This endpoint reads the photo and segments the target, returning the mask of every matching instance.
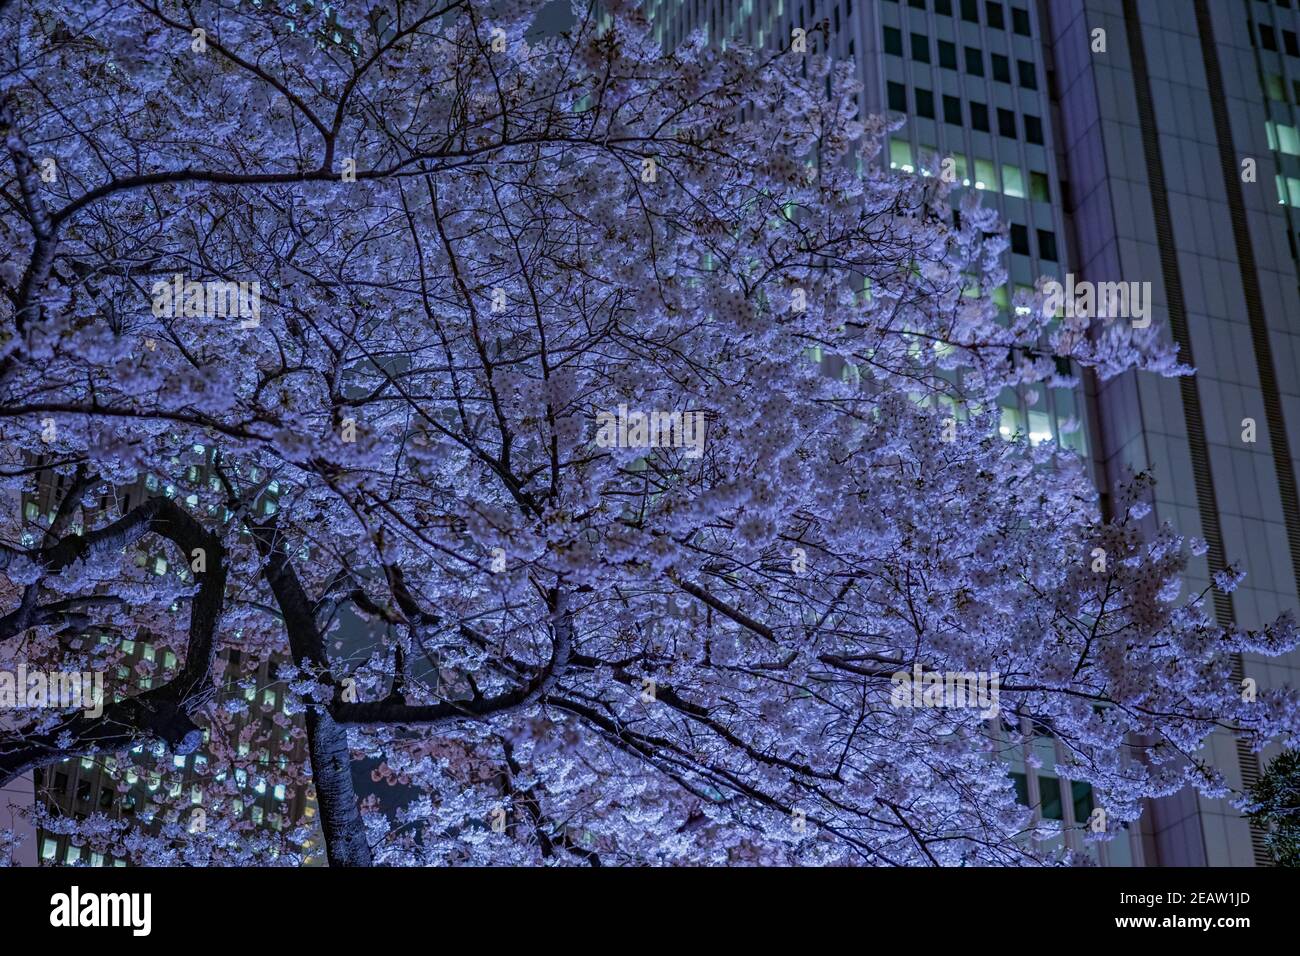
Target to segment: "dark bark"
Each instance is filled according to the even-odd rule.
[[[317,703],[308,703],[306,721],[310,759],[328,860],[331,866],[371,866],[372,859],[351,774],[351,760],[346,730],[330,713],[328,707]],[[264,574],[283,616],[292,656],[296,665],[315,674],[318,680],[333,688],[324,642],[316,622],[315,603],[308,598],[287,556],[278,527],[273,521],[262,525],[250,524],[256,546],[266,561]]]

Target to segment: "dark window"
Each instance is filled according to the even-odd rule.
[[[1016,802],[1028,807],[1029,803],[1028,790],[1026,776],[1021,773],[1012,772],[1010,775],[1012,779],[1016,796]]]
[[[962,115],[961,101],[959,97],[943,95],[944,119],[947,123],[960,126],[963,122]]]
[[[69,780],[67,773],[60,771],[56,771],[54,775],[54,784],[53,789],[59,793],[66,793]]]
[[[904,85],[892,81],[887,82],[888,96],[888,103],[889,109],[900,112],[907,113],[907,108],[906,89]]]
[[[936,13],[941,15],[952,16],[952,4],[951,0],[935,0],[934,8]]]
[[[113,805],[115,793],[112,787],[106,786],[100,790],[98,802],[100,809],[106,810],[110,809]]]
[[[974,102],[970,103],[971,124],[972,128],[984,132],[989,132],[989,116],[986,104]]]
[[[937,40],[939,65],[943,68],[957,70],[957,58],[956,47],[953,43],[943,40]]]
[[[909,4],[911,7],[924,10],[925,8],[925,0],[909,0]]]
[[[924,63],[930,63],[930,52],[929,39],[927,35],[914,33],[910,35],[911,37],[911,55],[914,60]]]
[[[1085,782],[1073,781],[1071,787],[1075,821],[1081,825],[1087,823],[1093,809],[1092,790],[1091,785]]]
[[[1037,90],[1037,83],[1035,66],[1031,61],[1017,60],[1019,79],[1020,86],[1026,89],[1033,90]]]
[[[902,56],[902,45],[901,32],[894,28],[886,26],[884,29],[884,48],[886,53],[898,56]]]
[[[1061,797],[1060,781],[1057,777],[1043,776],[1038,776],[1041,799],[1041,814],[1044,819],[1063,820],[1063,811]]]
[[[1002,4],[995,2],[986,2],[986,14],[988,25],[992,28],[1001,29],[1005,28],[1004,12]]]
[[[962,15],[962,19],[970,22],[979,23],[978,10],[978,0],[962,0],[961,9]]]
[[[1023,118],[1026,140],[1030,143],[1041,145],[1044,143],[1042,123],[1040,117],[1027,114],[1025,114]]]
[[[973,76],[984,77],[984,71],[982,51],[977,48],[967,46],[964,48],[965,52],[965,64],[966,72]]]
[[[1020,35],[1027,36],[1031,36],[1029,11],[1027,9],[1012,7],[1013,30]]]
[[[88,781],[80,781],[77,786],[76,796],[78,801],[88,803],[91,799],[91,783]]]
[[[1030,171],[1030,198],[1035,201],[1050,202],[1050,191],[1048,178],[1044,173]]]
[[[926,118],[933,119],[935,116],[933,92],[918,88],[914,90],[917,115]]]
[[[1053,231],[1039,229],[1037,232],[1039,251],[1039,256],[1042,260],[1056,262],[1057,256],[1056,238]]]
[[[1261,24],[1258,28],[1261,45],[1268,50],[1277,51],[1277,46],[1276,37],[1274,29],[1270,26]]]
[[[1017,224],[1012,224],[1010,228],[1010,235],[1012,251],[1017,254],[1026,255],[1030,255],[1027,227]]]
[[[1297,35],[1294,31],[1284,30],[1282,33],[1285,51],[1289,56],[1300,56],[1300,47],[1297,43]]]
[[[1000,136],[1016,139],[1016,121],[1014,112],[1003,108],[998,108],[998,123]]]
[[[1011,80],[1009,60],[1006,56],[995,53],[991,55],[992,74],[995,81],[1001,82],[1010,84]]]

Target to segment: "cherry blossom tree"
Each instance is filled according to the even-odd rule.
[[[1231,672],[1234,654],[1283,654],[1297,643],[1289,617],[1257,631],[1222,630],[1180,579],[1198,545],[1148,521],[1149,478],[1138,475],[1103,517],[1081,460],[1059,445],[999,436],[996,401],[1003,390],[1070,385],[1062,367],[1186,374],[1158,330],[1102,318],[1047,316],[1032,297],[1001,313],[991,294],[1005,282],[1006,229],[942,175],[905,176],[882,169],[883,121],[859,118],[851,71],[808,49],[687,46],[662,51],[637,7],[389,0],[338,4],[188,0],[0,3],[0,250],[0,477],[13,505],[0,512],[0,664],[114,672],[122,639],[147,631],[182,660],[174,675],[88,715],[72,709],[19,709],[0,739],[0,781],[75,755],[192,752],[202,740],[235,762],[228,651],[244,664],[280,657],[331,864],[1027,864],[1054,860],[1008,775],[1003,752],[1035,733],[1055,734],[1070,757],[1060,771],[1091,785],[1106,822],[1087,837],[1105,841],[1139,816],[1143,798],[1226,787],[1196,751],[1222,727],[1258,746],[1296,731],[1294,694],[1243,695]],[[238,839],[229,820],[158,834],[99,817],[48,824],[91,831],[143,862],[267,862],[304,833]],[[899,672],[997,674],[997,707],[896,706]],[[338,653],[341,622],[351,614],[378,636],[361,660]],[[16,502],[50,481],[60,490],[55,514],[27,518]],[[241,282],[257,308],[237,314],[220,297]],[[373,760],[376,793],[359,795],[352,768]],[[135,566],[138,551],[168,556],[167,574]],[[123,495],[151,475],[159,494]]]

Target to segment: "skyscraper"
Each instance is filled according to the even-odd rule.
[[[1102,511],[1128,468],[1152,471],[1157,481],[1152,517],[1207,542],[1206,556],[1194,562],[1186,586],[1200,590],[1230,564],[1248,573],[1235,593],[1214,592],[1214,614],[1221,625],[1252,628],[1300,605],[1300,521],[1295,478],[1300,444],[1300,324],[1295,207],[1300,206],[1300,5],[1287,0],[1157,0],[650,0],[647,7],[661,42],[673,48],[698,28],[712,44],[786,45],[795,29],[827,31],[811,42],[840,59],[853,59],[863,87],[861,113],[902,115],[907,123],[891,135],[882,161],[904,174],[933,175],[948,158],[962,188],[980,190],[1010,229],[1009,286],[993,294],[1006,309],[1040,277],[1103,283],[1137,283],[1149,291],[1149,316],[1197,373],[1172,379],[1132,371],[1104,383],[1085,375],[1081,389],[1004,396],[1002,431],[1072,446],[1091,460]],[[1208,800],[1188,791],[1150,806],[1139,832],[1103,846],[1098,862],[1115,865],[1246,865],[1267,863],[1262,841],[1227,800]],[[1054,741],[1042,738],[1033,745],[1042,762],[1008,754],[1019,794],[1039,815],[1081,828],[1094,807],[1086,787],[1051,775]],[[1298,682],[1300,663],[1294,656],[1278,660],[1248,656],[1237,667],[1244,694]],[[1259,776],[1260,758],[1222,733],[1205,755],[1237,790]]]

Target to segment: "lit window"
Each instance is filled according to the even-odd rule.
[[[1035,445],[1052,440],[1053,434],[1049,418],[1046,413],[1032,410],[1029,413],[1029,436],[1031,444]]]
[[[910,143],[905,140],[897,138],[890,138],[890,167],[903,169],[910,172],[912,168],[912,155]]]

